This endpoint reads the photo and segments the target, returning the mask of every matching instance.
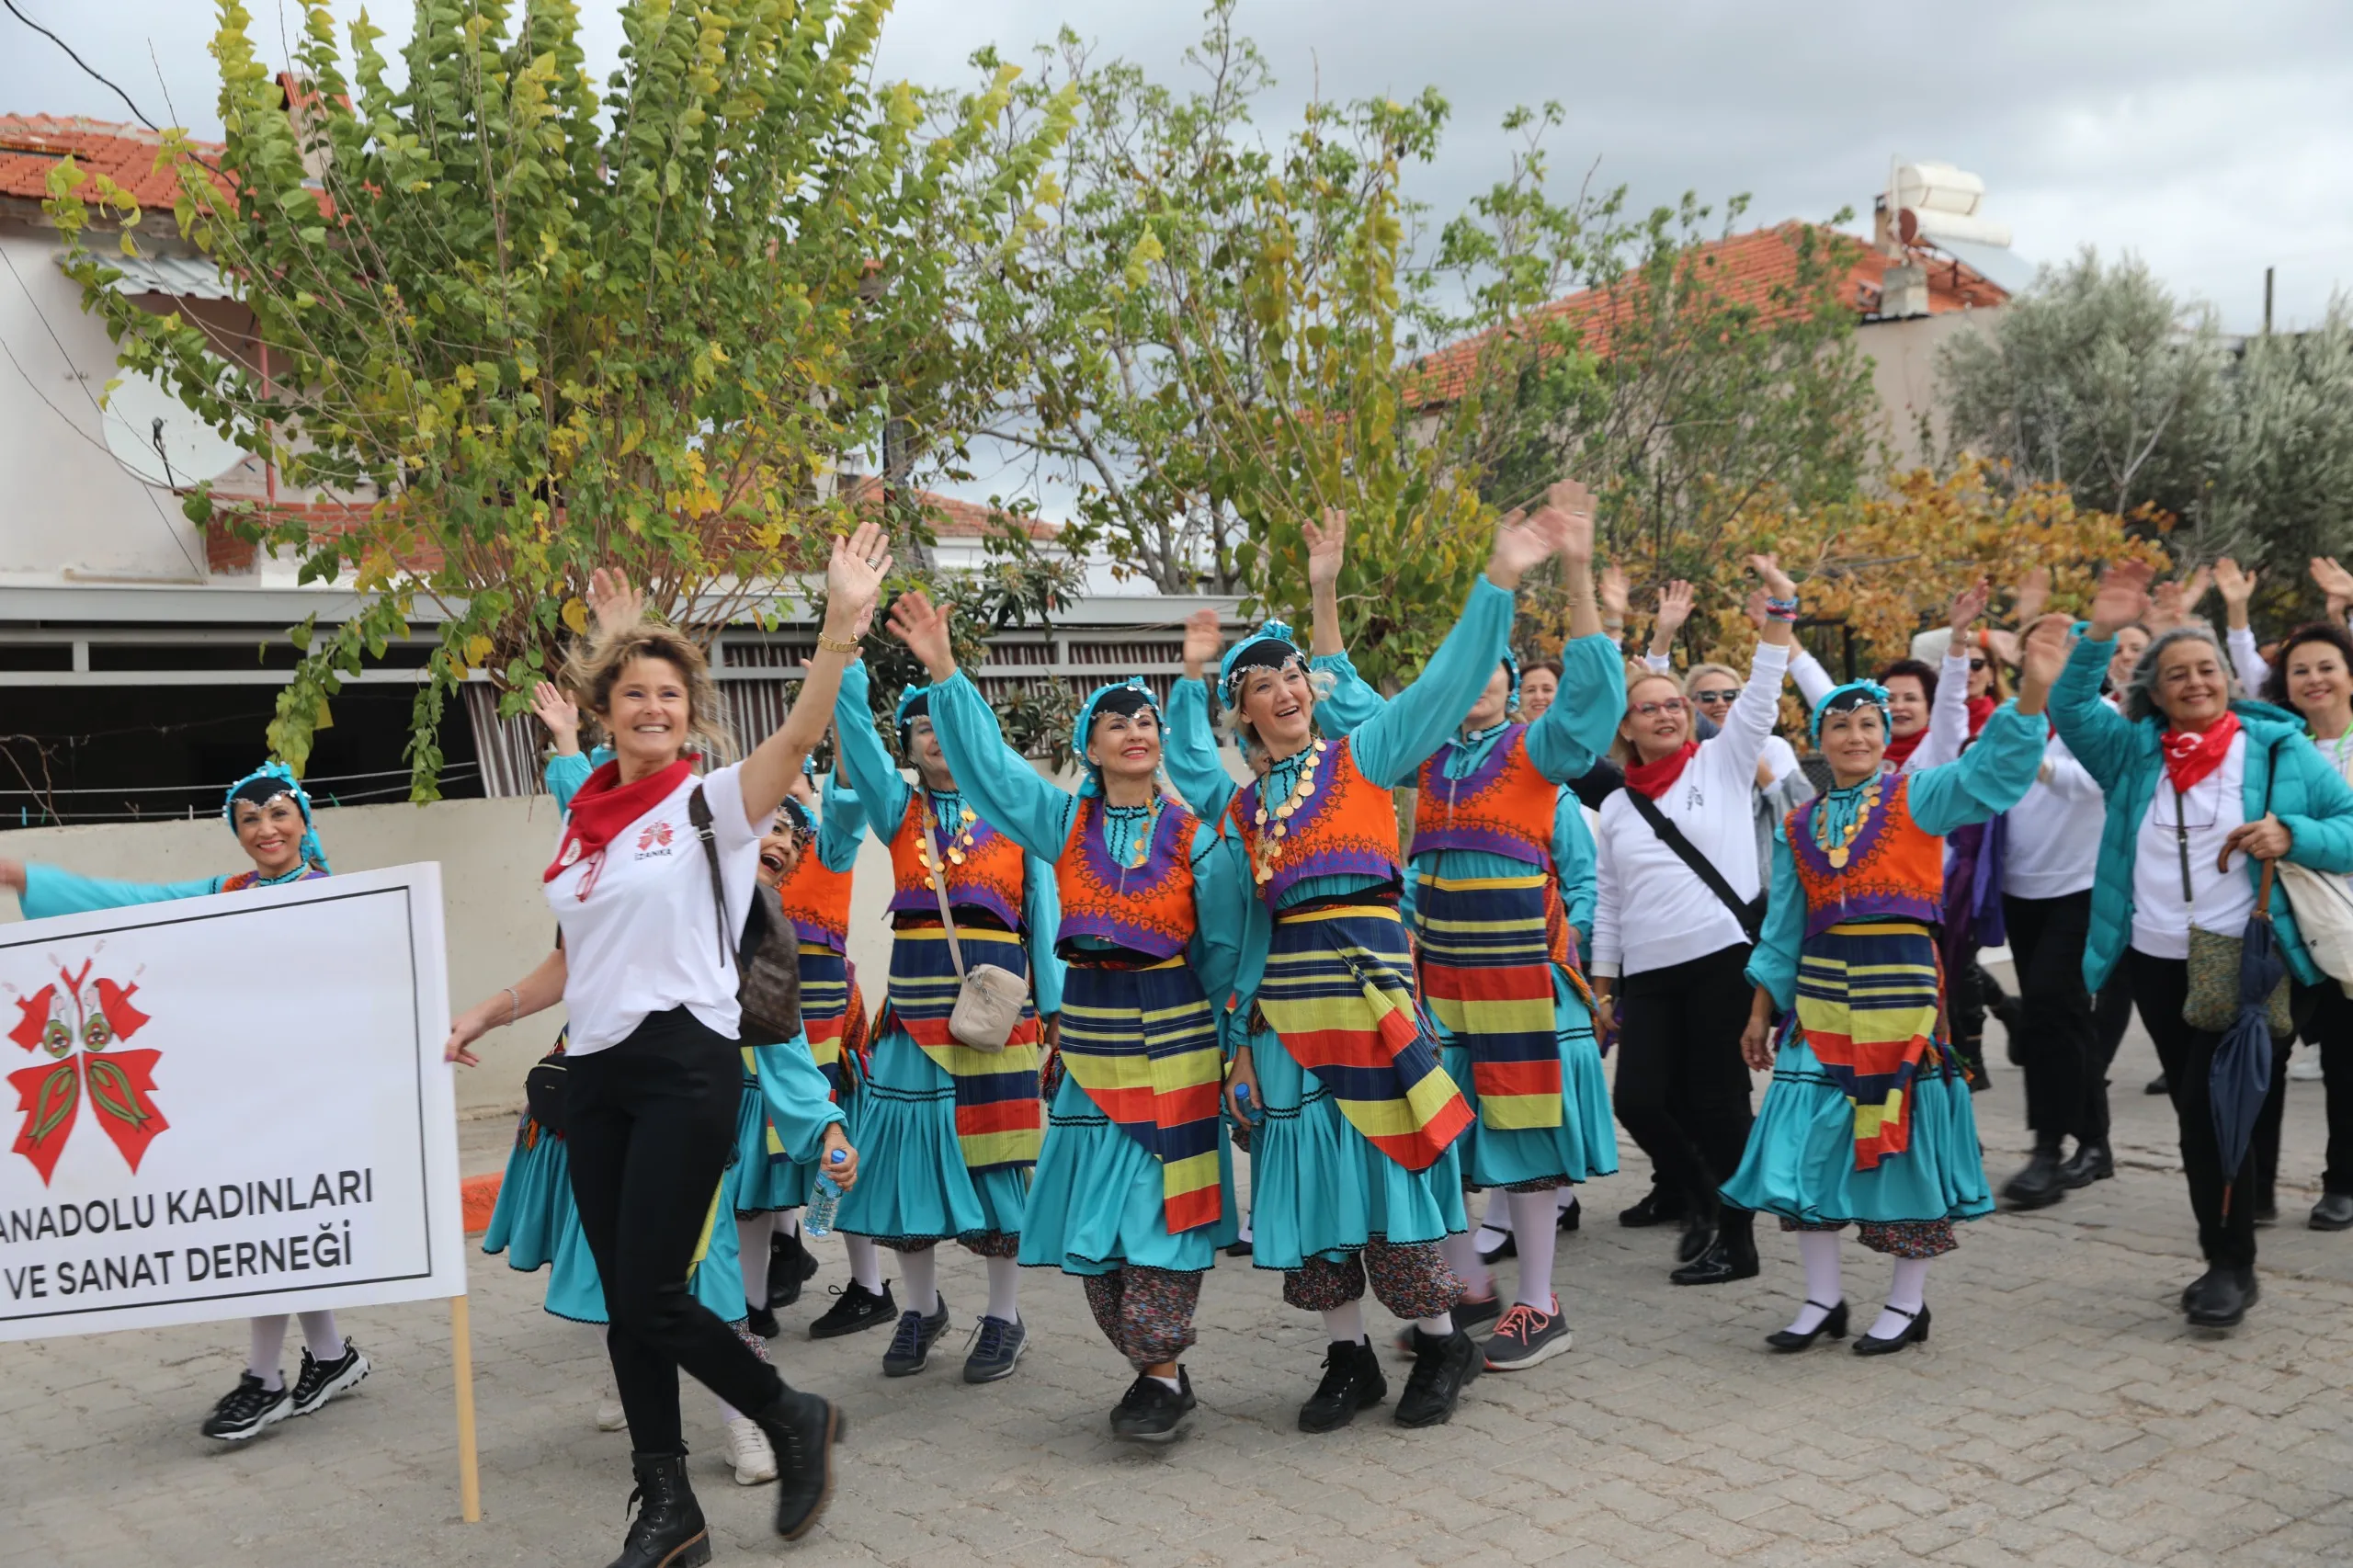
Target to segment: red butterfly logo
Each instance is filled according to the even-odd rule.
[[[170,1125],[152,1101],[153,1068],[162,1052],[152,1049],[121,1049],[119,1042],[136,1033],[150,1018],[130,1001],[139,987],[103,978],[88,983],[94,960],[86,960],[78,974],[59,969],[60,983],[17,999],[21,1019],[6,1037],[26,1051],[48,1054],[53,1061],[9,1074],[6,1080],[17,1088],[25,1119],[12,1147],[34,1165],[47,1186],[86,1094],[101,1128],[117,1145],[134,1173],[151,1141]]]
[[[637,844],[638,850],[642,853],[658,846],[666,846],[672,842],[673,831],[667,821],[657,821],[645,828],[639,836]]]

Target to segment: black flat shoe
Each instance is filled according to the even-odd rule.
[[[2151,1096],[2169,1095],[2170,1091],[2167,1076],[2162,1073],[2144,1085],[2144,1094]]]
[[[2259,1289],[2253,1267],[2233,1268],[2216,1266],[2185,1290],[2182,1301],[2186,1320],[2193,1326],[2212,1329],[2234,1328],[2243,1322],[2247,1309],[2259,1299]]]
[[[1868,1334],[1858,1336],[1851,1346],[1857,1356],[1878,1356],[1896,1353],[1915,1343],[1925,1345],[1929,1337],[1931,1312],[1925,1302],[1916,1314],[1889,1305],[1886,1309],[1908,1319],[1905,1329],[1888,1338],[1879,1338]]]
[[[1489,1267],[1501,1260],[1518,1258],[1516,1234],[1508,1230],[1504,1230],[1502,1242],[1492,1249],[1482,1249],[1479,1254],[1481,1262]]]
[[[1248,1239],[1236,1239],[1222,1249],[1224,1256],[1239,1258],[1252,1256],[1254,1252],[1253,1242]]]
[[[1556,1220],[1556,1230],[1563,1233],[1579,1232],[1581,1225],[1581,1204],[1574,1196],[1566,1207],[1559,1210]]]
[[[2106,1142],[2079,1142],[2076,1149],[2060,1167],[2059,1176],[2063,1184],[2070,1190],[2084,1187],[2097,1181],[2112,1178],[2116,1173],[2112,1153]]]
[[[2313,1208],[2308,1218],[2308,1227],[2315,1231],[2333,1232],[2353,1229],[2353,1195],[2325,1192]]]
[[[2002,1187],[1999,1198],[2013,1210],[2031,1210],[2055,1204],[2065,1197],[2068,1187],[2063,1178],[2060,1156],[2057,1148],[2038,1148],[2030,1156],[2029,1163]]]
[[[1679,1264],[1691,1264],[1706,1255],[1716,1244],[1719,1233],[1713,1223],[1688,1223],[1677,1240],[1677,1259]]]
[[[1828,1309],[1825,1316],[1813,1330],[1802,1333],[1786,1329],[1767,1335],[1766,1344],[1777,1353],[1793,1353],[1809,1349],[1824,1335],[1834,1340],[1846,1339],[1849,1331],[1849,1309],[1844,1300]],[[1822,1304],[1809,1300],[1806,1305],[1818,1306]]]
[[[1682,1206],[1678,1198],[1665,1189],[1654,1187],[1641,1200],[1620,1212],[1617,1221],[1625,1228],[1647,1228],[1679,1221],[1682,1216]]]
[[[1670,1273],[1670,1283],[1679,1286],[1706,1286],[1722,1284],[1756,1277],[1760,1271],[1758,1256],[1753,1242],[1719,1239],[1697,1258]]]

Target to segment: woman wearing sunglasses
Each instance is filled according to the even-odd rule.
[[[1593,971],[1598,1006],[1621,1040],[1614,1098],[1620,1120],[1651,1158],[1659,1181],[1679,1198],[1686,1228],[1674,1283],[1715,1284],[1753,1277],[1758,1269],[1748,1214],[1721,1206],[1717,1190],[1737,1164],[1750,1128],[1749,1078],[1737,1049],[1747,1000],[1742,979],[1755,935],[1761,883],[1750,811],[1758,765],[1776,718],[1798,610],[1795,586],[1769,555],[1749,562],[1766,585],[1767,612],[1750,674],[1716,735],[1701,743],[1693,737],[1692,705],[1672,676],[1649,674],[1631,683],[1618,740],[1627,783],[1600,807]]]

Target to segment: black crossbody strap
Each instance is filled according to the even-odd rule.
[[[712,816],[701,786],[698,783],[689,797],[689,818],[699,837],[706,858],[714,900],[715,928],[723,966],[736,960],[734,950],[728,939],[725,923],[725,903],[719,857],[712,827]]]
[[[1761,924],[1760,914],[1755,904],[1742,902],[1718,869],[1700,853],[1649,797],[1629,785],[1622,791],[1656,837],[1689,869],[1733,916],[1750,943],[1756,941]]]

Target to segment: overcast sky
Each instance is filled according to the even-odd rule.
[[[1241,25],[1268,54],[1287,109],[1318,81],[1330,97],[1438,87],[1457,111],[1447,153],[1418,191],[1446,211],[1498,173],[1507,148],[1496,121],[1511,104],[1560,99],[1570,116],[1552,144],[1563,175],[1598,160],[1602,181],[1627,183],[1639,202],[1749,192],[1755,222],[1868,210],[1893,156],[1949,161],[1984,176],[1989,215],[2009,222],[2023,263],[2060,260],[2085,244],[2139,253],[2178,291],[2214,301],[2230,331],[2259,325],[2264,267],[2279,267],[2279,321],[2311,322],[2353,264],[2353,6],[2324,0],[1982,0],[1970,6],[1648,0],[1244,0]],[[930,83],[962,81],[969,51],[987,41],[1018,55],[1063,23],[1172,79],[1200,24],[1189,0],[902,0],[884,34],[884,70]],[[206,0],[13,0],[17,8],[54,29],[156,119],[218,134]],[[14,18],[0,17],[0,109],[125,118],[122,103]],[[581,0],[594,67],[609,70],[619,40],[613,0]],[[281,58],[278,0],[246,0],[272,58]],[[406,36],[408,0],[382,0],[369,9],[394,41]]]

